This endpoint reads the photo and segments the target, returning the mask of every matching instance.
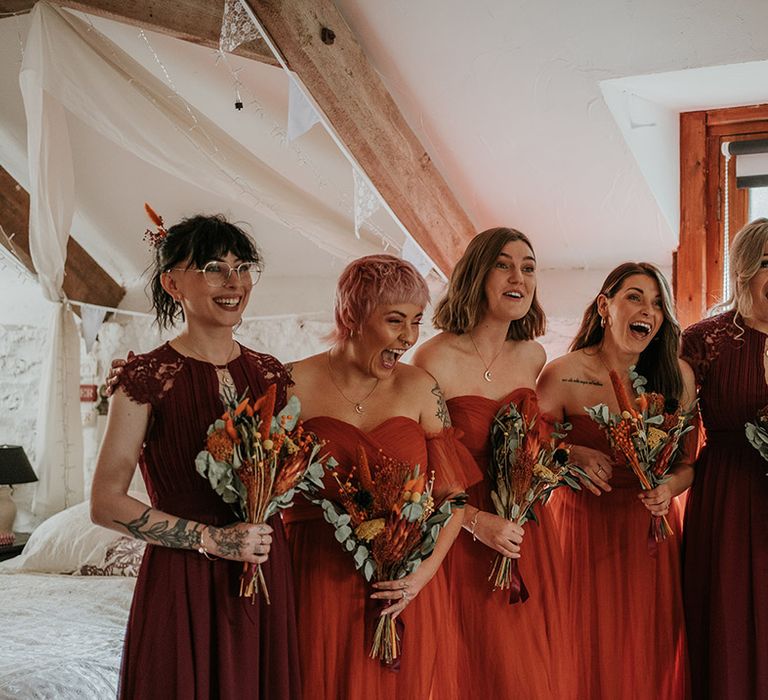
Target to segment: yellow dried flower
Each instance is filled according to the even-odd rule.
[[[430,494],[425,500],[423,504],[423,511],[421,516],[419,519],[419,523],[423,523],[431,516],[434,511],[434,499]]]
[[[536,464],[533,469],[533,474],[538,478],[547,483],[552,484],[556,484],[559,480],[556,474],[554,473],[548,468],[541,464]]]
[[[655,449],[662,441],[668,437],[667,433],[655,427],[652,426],[648,428],[648,444],[651,449]]]
[[[409,500],[413,503],[419,503],[421,499],[421,493],[414,491],[411,495]]]
[[[368,542],[372,540],[385,529],[385,525],[386,523],[384,518],[377,518],[377,519],[365,521],[358,526],[355,530],[355,533],[358,538],[364,541]]]
[[[268,439],[263,442],[263,446],[264,450],[268,451],[272,449],[274,445],[273,441],[270,439]]]

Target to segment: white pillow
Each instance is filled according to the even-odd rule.
[[[138,559],[135,566],[109,567],[108,560],[113,558],[116,545],[120,548],[121,540],[130,539],[113,531],[94,524],[90,521],[89,502],[84,502],[51,516],[32,533],[21,555],[0,564],[0,572],[23,571],[64,574],[80,573],[92,575],[98,570],[120,575],[135,575],[143,553],[143,547],[133,547],[133,553]]]

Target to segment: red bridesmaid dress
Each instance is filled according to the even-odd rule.
[[[527,601],[510,605],[507,591],[493,591],[489,576],[496,552],[477,541],[465,530],[461,532],[447,558],[447,568],[459,623],[459,698],[522,698],[544,700],[575,698],[576,676],[582,672],[575,665],[575,639],[567,615],[568,592],[560,546],[558,526],[548,506],[536,505],[535,510],[539,523],[527,522],[518,567],[530,595]],[[490,455],[490,431],[493,418],[503,405],[535,392],[521,387],[500,401],[472,395],[454,397],[447,402],[453,425],[473,459],[465,461],[464,482],[469,484],[469,503],[484,511],[494,512],[486,476]]]
[[[577,697],[592,700],[682,700],[690,695],[681,585],[680,543],[680,510],[674,498],[668,516],[675,532],[657,547],[656,557],[649,551],[648,532],[651,515],[638,499],[639,483],[629,468],[615,467],[610,481],[613,491],[596,496],[585,490],[577,492],[562,487],[553,494],[551,505],[559,525],[568,575],[567,589],[579,665]],[[568,417],[573,427],[568,439],[572,444],[590,447],[610,455],[610,448],[600,427],[586,415]]]
[[[221,559],[211,561],[195,551],[148,546],[139,572],[126,633],[119,691],[120,698],[167,700],[171,698],[239,700],[244,697],[267,700],[291,700],[300,697],[298,647],[290,553],[280,518],[272,518],[273,540],[268,561],[262,567],[272,600],[269,606],[260,596],[253,605],[250,599],[238,596],[242,563]],[[204,446],[208,427],[223,411],[215,366],[180,354],[167,343],[151,352],[128,360],[119,383],[134,402],[151,404],[151,417],[139,463],[153,506],[170,514],[220,527],[236,521],[232,511],[195,470],[195,457]],[[277,359],[242,348],[242,354],[227,365],[239,395],[248,388],[253,399],[261,395],[271,383],[277,383],[278,409],[285,404],[288,375]]]
[[[400,615],[405,625],[400,670],[396,672],[369,658],[371,642],[371,589],[360,572],[355,570],[353,559],[334,538],[334,529],[324,520],[320,507],[306,501],[298,502],[284,514],[293,555],[300,644],[301,667],[305,700],[334,700],[363,698],[367,700],[427,700],[431,698],[455,698],[455,637],[449,612],[450,596],[442,568]],[[419,423],[407,417],[391,417],[367,433],[340,419],[321,416],[308,419],[303,425],[326,442],[326,448],[338,462],[337,472],[342,480],[356,462],[358,445],[363,445],[373,466],[379,451],[392,458],[436,471],[435,493],[447,492],[446,485],[452,482],[447,462],[451,453],[452,430],[427,436]]]
[[[694,695],[697,699],[734,698],[752,700],[768,698],[768,475],[768,464],[745,439],[744,424],[755,420],[758,411],[768,404],[768,386],[764,377],[768,335],[743,325],[736,327],[733,311],[704,320],[688,328],[684,333],[682,355],[695,370],[706,442],[696,463],[694,483],[687,502],[684,545],[684,590]]]

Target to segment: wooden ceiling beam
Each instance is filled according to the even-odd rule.
[[[401,113],[332,0],[247,0],[271,40],[288,65],[300,78],[343,142],[404,226],[444,273],[449,274],[475,232],[474,226]]]
[[[210,48],[218,48],[225,0],[52,0],[56,5],[164,34]],[[272,65],[279,64],[262,39],[242,44],[233,52],[238,55]],[[22,14],[30,11],[36,0],[0,0],[0,13]]]
[[[103,306],[115,309],[125,295],[125,290],[70,236],[68,240],[63,291],[69,299]],[[0,167],[0,222],[11,243],[0,237],[0,244],[12,252],[31,273],[36,274],[30,253],[29,236],[29,216],[30,200],[28,194],[7,171]]]

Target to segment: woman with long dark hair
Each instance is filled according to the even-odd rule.
[[[734,698],[755,700],[768,696],[768,603],[768,464],[746,440],[745,422],[755,422],[758,413],[768,405],[768,219],[762,218],[749,223],[734,237],[729,256],[731,295],[719,308],[721,313],[691,326],[683,333],[682,356],[694,368],[707,442],[695,465],[695,479],[687,501],[684,546],[684,591],[690,651],[693,694],[696,699]]]
[[[680,329],[673,311],[668,284],[659,270],[649,263],[622,263],[609,274],[595,299],[588,306],[569,353],[546,365],[537,386],[542,406],[558,419],[571,422],[571,459],[582,467],[590,478],[581,493],[559,488],[550,501],[559,522],[568,577],[568,593],[579,657],[578,697],[592,700],[622,698],[679,700],[689,693],[680,575],[680,521],[676,499],[693,480],[688,450],[672,468],[669,480],[652,491],[641,491],[633,472],[614,463],[609,445],[599,426],[586,415],[585,408],[604,402],[614,414],[620,411],[609,374],[613,370],[622,378],[628,395],[634,395],[628,372],[631,365],[647,379],[647,388],[688,407],[694,402],[693,370],[677,357]],[[649,515],[667,515],[675,532],[652,552],[648,537]]]
[[[448,556],[447,565],[455,612],[460,628],[459,697],[523,697],[541,700],[575,698],[574,650],[565,612],[565,581],[557,527],[548,508],[536,507],[537,522],[522,527],[495,514],[486,473],[491,456],[490,431],[494,416],[505,403],[535,400],[535,382],[547,356],[535,338],[545,333],[545,317],[536,295],[536,259],[531,242],[522,232],[501,226],[476,235],[454,269],[447,292],[436,308],[434,323],[442,332],[419,347],[414,362],[434,375],[445,392],[451,419],[473,459],[466,460],[463,481],[469,488],[470,501],[465,509],[464,529]],[[508,591],[493,591],[488,576],[497,553],[518,560],[523,580],[531,591],[529,599],[510,606]]]
[[[124,648],[119,693],[122,698],[248,698],[290,699],[300,697],[298,654],[290,557],[280,517],[273,517],[268,524],[256,525],[234,522],[230,508],[195,470],[195,457],[204,446],[208,426],[221,415],[223,391],[248,392],[254,400],[272,384],[277,385],[277,409],[284,405],[290,380],[283,366],[273,357],[251,351],[232,339],[233,327],[239,324],[263,262],[254,243],[242,230],[219,217],[195,216],[157,233],[151,291],[158,324],[167,328],[180,319],[183,327],[174,339],[143,355],[131,357],[120,372],[92,487],[91,508],[94,522],[153,544],[147,548],[135,588]],[[238,596],[241,562],[261,563],[272,603]],[[151,508],[127,494],[137,461],[147,486]]]

